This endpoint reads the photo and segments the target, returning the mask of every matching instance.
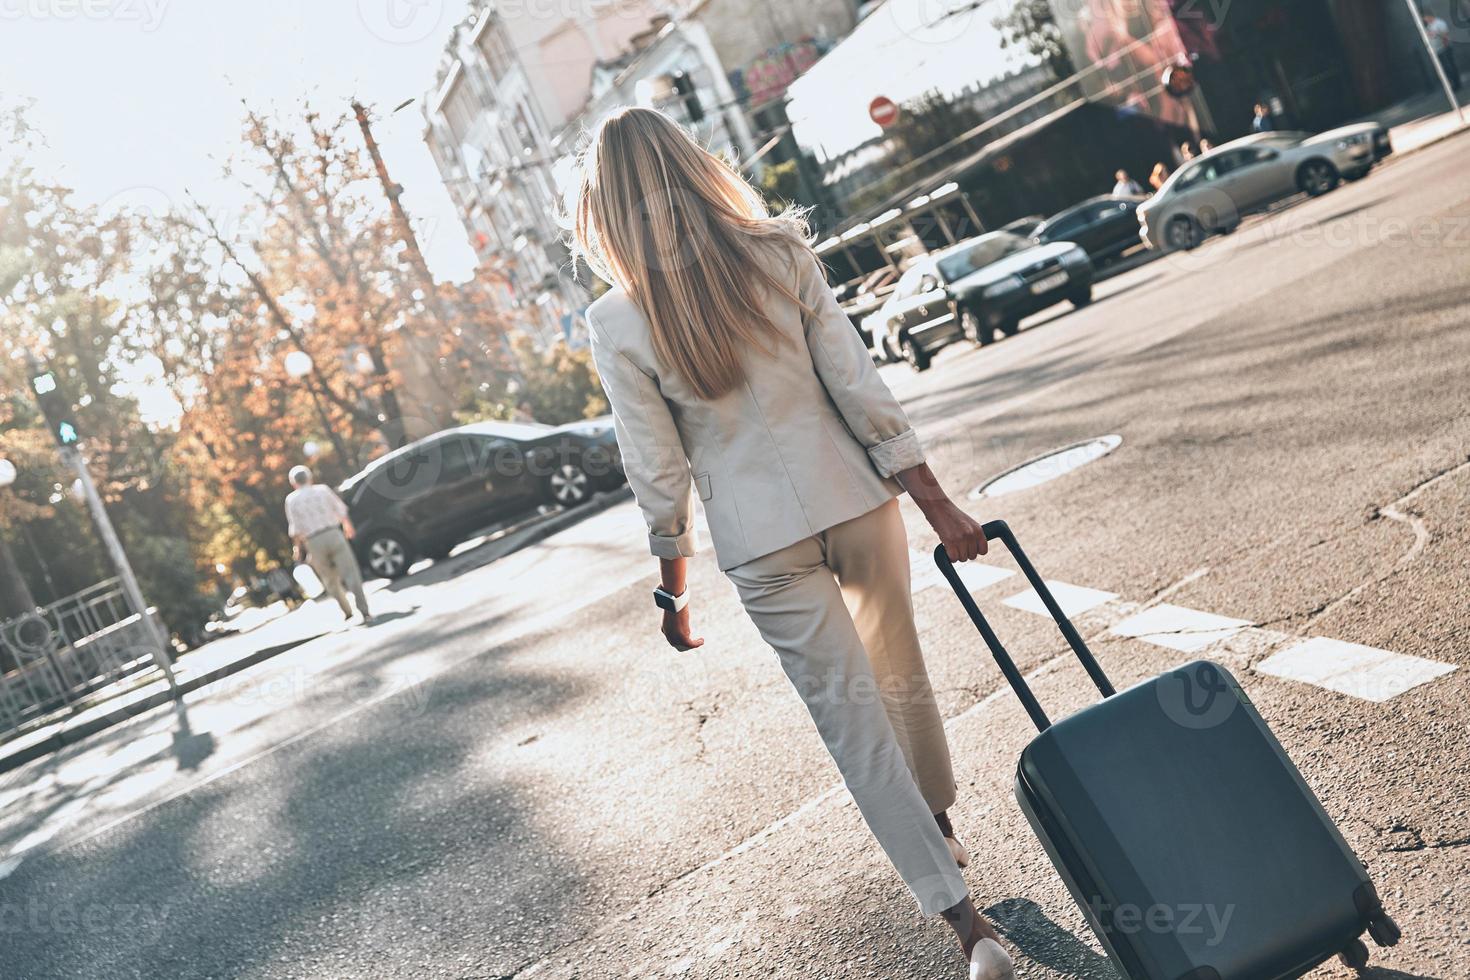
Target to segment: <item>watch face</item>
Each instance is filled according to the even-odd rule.
[[[675,602],[673,597],[661,589],[655,589],[654,594],[655,602],[658,607],[669,611],[673,611]]]

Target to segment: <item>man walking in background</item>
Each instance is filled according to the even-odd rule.
[[[1427,11],[1422,14],[1425,30],[1429,38],[1436,57],[1443,69],[1452,89],[1457,91],[1461,87],[1462,81],[1451,39],[1450,29],[1444,20]]]
[[[1111,193],[1116,196],[1142,196],[1143,192],[1141,187],[1125,170],[1119,169],[1115,174],[1115,183]]]
[[[288,532],[299,551],[304,550],[327,592],[338,602],[345,618],[350,619],[353,614],[345,593],[351,591],[359,614],[366,625],[373,622],[364,591],[360,565],[348,540],[355,534],[345,503],[331,488],[313,483],[312,473],[307,467],[298,465],[289,472],[289,480],[294,488],[285,499]]]

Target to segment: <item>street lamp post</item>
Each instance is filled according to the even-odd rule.
[[[325,406],[317,390],[310,380],[315,368],[313,360],[304,350],[293,350],[284,357],[284,367],[289,377],[301,381],[308,392],[314,405],[325,434],[330,439],[339,458],[355,467],[357,462],[354,456],[350,454],[327,414]]]

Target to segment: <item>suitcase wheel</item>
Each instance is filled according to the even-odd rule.
[[[1351,969],[1358,970],[1364,969],[1369,961],[1369,949],[1361,939],[1355,939],[1339,953],[1339,958],[1343,965]]]
[[[1368,931],[1374,942],[1381,947],[1390,947],[1396,945],[1401,937],[1401,931],[1392,918],[1385,914],[1371,920],[1368,925]]]

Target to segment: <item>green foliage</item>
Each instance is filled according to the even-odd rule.
[[[955,140],[962,134],[980,125],[985,117],[972,103],[953,101],[933,90],[901,104],[899,118],[887,132],[896,149],[895,164],[902,165],[934,153],[922,170],[931,171],[975,151],[975,144]],[[851,213],[861,213],[878,206],[914,178],[918,170],[899,170],[895,168],[883,177],[852,196],[845,207]]]
[[[994,19],[994,26],[1002,33],[1002,46],[1020,46],[1049,67],[1058,81],[1068,78],[1075,73],[1075,65],[1067,49],[1050,0],[1017,0],[1005,14]]]
[[[609,408],[588,348],[573,349],[560,342],[539,351],[529,336],[518,332],[510,337],[511,349],[520,368],[520,377],[511,384],[484,389],[469,407],[456,414],[457,421],[465,423],[487,419],[526,419],[527,413],[537,422],[560,424],[607,414]]]
[[[801,179],[798,159],[791,159],[786,161],[766,166],[762,172],[758,188],[768,207],[773,213],[780,212],[800,199]]]

